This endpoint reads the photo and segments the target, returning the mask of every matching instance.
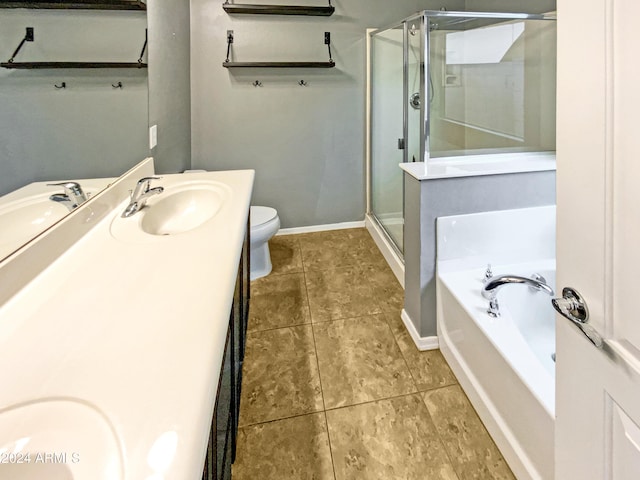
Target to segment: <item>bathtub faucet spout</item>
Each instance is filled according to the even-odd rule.
[[[481,292],[483,297],[489,300],[489,307],[486,312],[492,317],[496,317],[500,316],[497,295],[500,289],[506,285],[515,284],[523,284],[529,286],[529,288],[535,291],[543,291],[552,297],[555,291],[547,284],[545,279],[541,275],[535,274],[530,278],[514,275],[502,275],[496,276],[487,281],[483,287]]]

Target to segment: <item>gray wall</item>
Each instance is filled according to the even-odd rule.
[[[191,162],[191,100],[190,77],[190,0],[147,0],[147,11],[149,34],[149,125],[158,125],[158,143],[151,153],[154,158],[157,173],[175,173],[190,168]]]
[[[222,9],[223,0],[192,0],[192,155],[194,168],[213,169],[255,168],[256,174],[253,203],[272,206],[278,209],[283,228],[362,220],[365,212],[365,28],[384,26],[425,8],[462,8],[464,1],[370,0],[335,0],[336,13],[330,17],[228,16]],[[265,60],[328,60],[322,32],[330,31],[336,68],[324,70],[283,70],[255,69],[247,72],[222,68],[226,53],[226,33],[228,29],[234,30],[233,58],[238,61]],[[317,0],[297,0],[289,3],[315,5],[325,3]],[[308,82],[307,88],[296,85],[301,78]],[[262,81],[263,87],[251,86],[256,79]]]
[[[151,153],[155,158],[157,171],[161,173],[179,172],[191,166],[190,53],[190,0],[148,0],[148,12],[66,10],[0,9],[0,61],[6,61],[23,37],[27,26],[35,27],[35,41],[25,44],[16,61],[74,60],[85,61],[137,61],[142,47],[148,17],[149,41],[147,52],[148,69],[116,70],[0,70],[0,196],[33,181],[74,178],[117,176],[149,155],[148,125],[158,124],[158,145]],[[111,85],[121,81],[125,88],[115,90]],[[67,89],[55,89],[62,82],[66,83]]]
[[[0,191],[1,195],[34,181],[119,175],[148,154],[147,137],[147,70],[16,70],[0,69]],[[15,61],[137,61],[143,44],[146,19],[145,12],[61,10],[0,9],[0,61],[7,61],[25,34],[25,27],[35,27],[35,42],[26,42]],[[120,81],[125,88],[115,90],[111,85]],[[54,84],[66,83],[67,89],[55,89]]]
[[[436,247],[436,217],[548,205],[555,205],[555,171],[453,178],[420,181],[405,173],[405,302],[404,307],[421,337],[436,336],[436,296],[435,273]]]

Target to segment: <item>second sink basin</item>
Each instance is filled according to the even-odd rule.
[[[123,478],[123,465],[120,445],[109,423],[102,414],[89,405],[70,399],[49,399],[22,404],[0,411],[0,478],[16,480],[117,480]]]
[[[222,191],[214,185],[200,184],[192,184],[166,192],[143,210],[143,215],[141,223],[141,227],[144,232],[155,235],[168,235],[186,232],[196,228],[215,216],[222,204],[223,198]]]
[[[16,200],[0,203],[0,231],[2,235],[0,239],[0,259],[9,254],[69,214],[69,210],[63,205],[49,199],[51,192],[45,192]],[[94,192],[86,191],[90,195]]]

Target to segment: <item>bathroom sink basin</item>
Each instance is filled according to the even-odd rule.
[[[169,189],[165,190],[165,194],[146,206],[142,213],[141,228],[144,232],[154,235],[168,235],[186,232],[197,228],[215,216],[220,209],[223,199],[223,192],[216,185],[197,184],[186,186],[182,188]]]
[[[164,182],[158,182],[164,189],[163,193],[151,197],[143,208],[138,212],[126,218],[121,217],[121,210],[113,219],[110,229],[113,236],[121,240],[142,243],[159,241],[166,236],[172,236],[190,232],[204,226],[218,215],[230,196],[230,187],[224,183],[211,180],[181,180],[185,177],[178,177],[181,181],[167,181],[167,175]]]
[[[63,187],[49,185],[61,181],[57,179],[48,181],[34,182],[1,196],[0,201],[0,259],[9,255],[68,215],[69,211],[65,205],[48,199],[53,194],[62,194],[64,191]],[[76,179],[89,199],[105,188],[115,178],[94,178],[92,179]]]
[[[49,200],[50,193],[46,193],[16,200],[0,205],[0,231],[2,235],[0,242],[0,258],[4,257],[67,215],[70,211],[62,204]]]
[[[99,411],[88,405],[74,400],[52,399],[20,404],[0,411],[0,478],[16,480],[104,480],[118,480],[124,477],[121,451],[119,443],[108,421]]]

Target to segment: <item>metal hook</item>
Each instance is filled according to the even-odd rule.
[[[301,80],[297,83],[301,86],[308,86],[308,84],[305,80]]]
[[[118,88],[122,89],[123,87],[123,85],[121,81],[120,81],[118,82],[116,83],[118,84],[112,84],[113,89],[114,88]]]
[[[66,82],[63,82],[59,85],[54,84],[54,87],[57,89],[65,89],[66,87]]]
[[[253,86],[256,87],[262,87],[262,82],[258,80],[257,79],[254,83],[253,81]]]

